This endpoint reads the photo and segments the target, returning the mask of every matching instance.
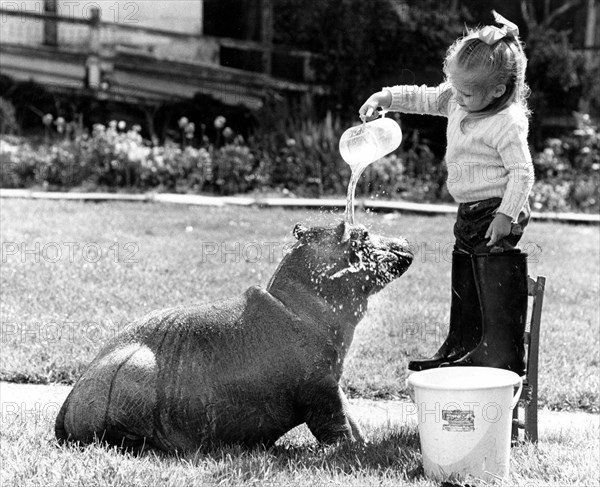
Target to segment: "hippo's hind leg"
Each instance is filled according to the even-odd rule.
[[[347,398],[335,379],[331,377],[326,379],[311,389],[308,400],[305,404],[305,420],[310,430],[319,442],[332,443],[342,440],[364,441],[364,436],[359,426],[350,414]]]
[[[84,444],[88,444],[96,440],[128,449],[137,450],[151,445],[154,432],[154,413],[156,402],[156,366],[153,352],[148,348],[139,344],[129,344],[109,352],[90,366],[75,386],[57,419],[57,431],[63,439],[67,436],[69,440]]]
[[[154,435],[154,413],[156,405],[156,366],[154,354],[147,346],[137,345],[138,349],[131,354],[129,358],[124,361],[115,374],[112,383],[106,411],[106,426],[102,440],[110,444],[136,451],[140,451],[150,446]]]

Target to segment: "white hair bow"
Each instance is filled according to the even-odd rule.
[[[519,36],[519,30],[517,25],[511,22],[499,14],[494,10],[492,10],[495,22],[502,25],[502,27],[490,26],[486,26],[480,29],[477,33],[477,37],[482,41],[489,45],[492,45],[507,36],[514,37]]]

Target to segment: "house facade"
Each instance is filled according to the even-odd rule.
[[[158,103],[193,97],[197,93],[206,94],[229,104],[240,104],[252,108],[260,107],[266,94],[272,90],[288,92],[310,97],[315,90],[323,90],[312,83],[310,65],[311,53],[272,46],[272,0],[175,0],[167,1],[145,0],[128,1],[32,0],[0,0],[0,14],[2,21],[0,49],[3,59],[0,73],[18,80],[32,80],[55,90],[97,90],[100,97],[122,101]]]

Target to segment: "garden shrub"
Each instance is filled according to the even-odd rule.
[[[17,132],[19,127],[17,122],[16,115],[16,110],[13,104],[8,100],[0,96],[0,134],[13,134]]]
[[[188,124],[181,129],[190,136],[177,143],[154,144],[142,138],[140,126],[126,127],[124,122],[113,121],[107,126],[96,124],[90,134],[75,123],[65,124],[47,117],[46,142],[37,146],[13,136],[4,136],[0,143],[0,186],[11,188],[39,186],[47,189],[92,188],[186,192],[211,192],[222,195],[238,194],[254,190],[276,189],[299,196],[345,195],[351,172],[338,153],[338,141],[343,129],[329,114],[322,123],[290,122],[275,133],[256,134],[246,142],[219,120],[218,146],[203,135],[199,142]],[[542,151],[533,155],[536,178],[531,198],[533,210],[599,212],[598,191],[600,180],[600,133],[588,115],[575,114],[578,128],[562,138],[548,139]],[[451,200],[444,183],[446,176],[444,166],[417,131],[408,131],[400,149],[368,167],[355,190],[358,197],[397,198],[417,202],[443,202]]]
[[[255,188],[260,181],[261,173],[254,155],[248,147],[234,144],[229,144],[214,151],[213,157],[214,184],[218,194],[225,195],[231,195],[237,193],[243,193]]]
[[[167,190],[185,192],[189,190],[196,192],[202,191],[212,178],[212,160],[210,154],[206,149],[187,146],[182,149],[178,144],[168,143],[163,146],[155,146],[147,149],[147,155],[139,161],[139,171],[140,187],[146,189]]]
[[[17,188],[28,187],[35,184],[36,168],[38,161],[34,152],[28,144],[14,138],[4,137],[0,142],[0,186],[8,188]]]
[[[600,131],[588,115],[574,113],[578,128],[563,138],[552,138],[547,140],[544,149],[534,156],[534,165],[536,173],[536,181],[532,193],[533,209],[538,210],[560,211],[577,210],[588,212],[598,212],[600,208],[599,190],[600,186]]]

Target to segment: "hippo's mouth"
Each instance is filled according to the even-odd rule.
[[[388,238],[376,235],[371,235],[363,231],[361,239],[352,239],[351,250],[349,258],[349,266],[335,273],[331,278],[336,278],[349,273],[364,271],[371,279],[375,292],[403,274],[413,262],[413,254],[410,249],[408,242],[402,238]]]

